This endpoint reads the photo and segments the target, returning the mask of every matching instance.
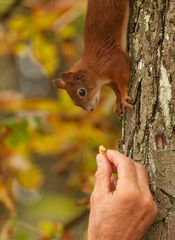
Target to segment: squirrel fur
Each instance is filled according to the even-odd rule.
[[[81,59],[67,72],[62,74],[61,79],[55,80],[55,86],[66,90],[75,104],[87,111],[92,111],[97,105],[99,101],[101,88],[105,85],[109,85],[114,91],[116,95],[116,101],[114,109],[117,112],[121,106],[125,108],[131,109],[134,107],[127,101],[131,99],[128,95],[128,84],[130,77],[130,68],[127,53],[127,33],[129,13],[129,0],[88,0],[88,4],[84,32],[84,50]]]

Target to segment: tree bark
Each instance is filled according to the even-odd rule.
[[[130,95],[133,99],[136,108],[131,112],[127,111],[124,117],[123,124],[123,135],[122,146],[123,152],[135,160],[144,164],[148,170],[153,193],[159,208],[159,213],[155,222],[145,235],[145,240],[175,240],[175,0],[132,0],[131,5],[131,15],[129,31],[129,43],[130,49],[129,53],[131,61],[132,75],[130,86]]]

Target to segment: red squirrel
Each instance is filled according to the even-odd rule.
[[[116,103],[114,109],[117,112],[120,106],[132,109],[133,105],[129,104],[130,97],[128,95],[128,84],[130,77],[130,69],[126,50],[127,48],[127,33],[129,13],[129,0],[88,0],[87,14],[86,17],[84,35],[84,49],[82,57],[70,70],[71,71],[62,74],[61,79],[57,79],[54,83],[57,88],[65,89],[75,104],[80,107],[89,112],[94,110],[98,103],[100,98],[100,92],[103,85],[109,85],[114,91],[116,95]]]

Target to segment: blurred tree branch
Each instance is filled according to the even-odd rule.
[[[9,7],[0,17],[0,21],[2,22],[9,18],[12,14],[13,12],[16,8],[16,7],[20,6],[18,5],[21,4],[22,0],[14,0],[14,1]]]

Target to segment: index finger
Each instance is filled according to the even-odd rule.
[[[123,181],[130,181],[130,183],[137,183],[137,177],[136,168],[134,162],[130,159],[124,155],[117,151],[113,150],[107,150],[106,153],[107,158],[110,163],[117,168],[117,170],[118,180]]]

